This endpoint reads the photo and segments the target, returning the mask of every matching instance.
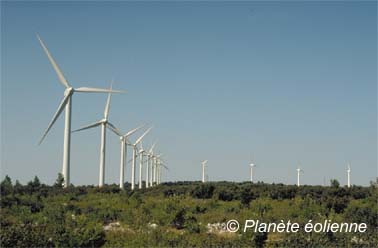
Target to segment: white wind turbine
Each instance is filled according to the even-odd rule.
[[[147,133],[153,128],[151,127],[145,131],[135,142],[136,143],[132,144],[133,151],[132,164],[131,181],[131,190],[134,190],[135,186],[135,174],[136,160],[138,151],[137,149],[137,145],[141,142],[145,135],[149,134]]]
[[[130,131],[123,135],[120,135],[121,150],[120,169],[120,188],[123,189],[124,189],[124,175],[125,163],[127,156],[127,151],[128,137],[130,136],[144,126],[145,125],[142,125]]]
[[[297,170],[297,185],[299,188],[300,184],[300,173],[303,172],[301,173],[305,172],[301,169],[300,168],[299,166],[296,170]]]
[[[119,130],[112,124],[108,121],[109,114],[111,95],[109,92],[104,112],[104,118],[96,122],[83,127],[73,131],[71,132],[76,132],[84,130],[93,128],[99,126],[101,126],[101,139],[100,156],[99,177],[99,187],[101,187],[104,185],[105,177],[105,165],[106,143],[106,128],[108,128],[112,131],[117,135],[121,135]],[[112,89],[112,82],[111,85],[110,89]]]
[[[64,109],[65,109],[65,123],[64,134],[63,157],[62,174],[64,178],[64,187],[68,187],[70,184],[70,154],[71,132],[71,120],[72,98],[74,92],[97,93],[122,93],[125,91],[119,91],[106,89],[85,87],[73,88],[68,82],[57,64],[50,53],[45,45],[39,36],[37,34],[37,37],[52,66],[56,73],[61,84],[65,87],[64,96],[57,110],[44,133],[39,143],[40,145],[54,124]]]
[[[205,168],[206,164],[208,161],[209,160],[205,160],[201,162],[202,166],[202,182],[205,183]]]
[[[161,166],[162,166],[168,170],[168,166],[167,168],[163,163],[161,158],[163,154],[161,153],[158,155],[154,156],[155,160],[154,169],[154,181],[156,185],[160,184],[161,180]]]
[[[152,164],[151,163],[152,159],[151,158],[153,154],[153,150],[156,144],[156,141],[151,147],[146,155],[147,156],[146,169],[146,188],[150,188],[148,187],[152,186],[152,167],[151,169]]]
[[[350,183],[350,175],[351,171],[350,167],[350,163],[348,164],[347,173],[347,185],[349,189],[350,187],[351,184]]]
[[[161,171],[161,167],[162,167],[169,171],[169,168],[165,165],[167,164],[163,163],[159,158],[158,160],[158,169],[159,167],[158,172],[158,184],[162,183],[161,182],[161,173],[162,175]]]
[[[253,163],[251,163],[250,166],[250,180],[253,184],[253,169],[256,165]]]
[[[159,158],[163,155],[161,154],[157,155],[153,155],[152,158],[152,168],[153,172],[152,185],[157,185],[158,181],[158,162]]]
[[[143,148],[142,142],[140,142],[140,148],[138,152],[139,158],[139,183],[138,185],[139,189],[142,189],[142,176],[143,172],[142,171],[143,164],[144,160],[143,162],[144,155],[146,152]]]

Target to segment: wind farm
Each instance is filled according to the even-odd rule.
[[[378,200],[376,90],[376,34],[377,2],[330,3],[324,2],[287,3],[265,2],[77,2],[16,2],[6,1],[2,4],[2,53],[2,83],[0,194],[0,247],[378,247]]]

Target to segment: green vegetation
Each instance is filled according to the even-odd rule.
[[[120,191],[117,185],[109,185],[100,189],[93,186],[72,186],[66,189],[61,188],[62,179],[61,175],[53,186],[43,185],[37,177],[26,185],[22,185],[17,181],[13,184],[10,178],[6,177],[1,183],[1,222],[0,235],[1,247],[48,247],[52,246],[67,247],[241,247],[378,247],[378,193],[377,182],[371,183],[370,187],[354,186],[350,188],[342,187],[333,179],[331,187],[315,186],[296,186],[279,184],[218,182],[214,183],[185,182],[165,183],[153,188],[131,192],[128,184],[125,191]],[[256,233],[252,231],[231,233],[222,231],[221,225],[231,219],[236,219],[241,223],[248,218],[270,223],[290,220],[304,225],[311,219],[313,223],[328,220],[339,223],[346,222],[366,223],[368,227],[366,233],[304,233],[303,228],[297,233]]]

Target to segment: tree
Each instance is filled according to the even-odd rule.
[[[331,187],[338,188],[340,185],[341,184],[337,181],[339,180],[333,179],[330,180],[331,186]]]
[[[11,193],[12,193],[13,189],[13,187],[11,179],[7,174],[2,182],[1,181],[0,187],[1,191],[1,195],[7,195]]]
[[[63,187],[64,182],[64,178],[62,174],[60,173],[58,173],[58,176],[55,182],[54,187],[61,188]]]
[[[248,207],[251,200],[255,198],[253,194],[253,192],[252,192],[247,188],[243,190],[241,194],[241,204],[246,207]]]

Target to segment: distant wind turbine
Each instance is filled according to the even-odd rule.
[[[121,134],[119,130],[112,124],[108,121],[109,111],[110,107],[111,93],[109,93],[108,96],[104,112],[104,118],[96,122],[83,127],[73,131],[74,132],[76,132],[92,128],[99,126],[101,126],[101,138],[100,157],[99,178],[99,187],[101,187],[104,185],[105,175],[105,165],[106,143],[106,128],[108,128],[117,135],[120,136]],[[110,88],[111,91],[113,82],[112,81]]]
[[[64,136],[63,153],[63,157],[62,174],[64,178],[64,187],[68,187],[70,184],[70,154],[71,132],[71,120],[72,98],[74,92],[97,93],[124,93],[124,91],[119,91],[106,89],[85,87],[73,88],[68,82],[57,64],[50,53],[40,37],[37,34],[37,37],[52,66],[56,73],[61,84],[65,87],[64,96],[57,110],[44,133],[39,143],[40,145],[54,124],[64,109],[65,109],[65,121]]]
[[[143,164],[144,160],[143,162],[144,155],[146,152],[143,148],[142,142],[140,142],[140,148],[138,152],[139,158],[139,185],[138,183],[139,189],[142,189],[142,180],[143,174],[142,167],[143,169]]]
[[[303,172],[301,173],[305,172],[301,169],[300,168],[299,166],[296,170],[297,170],[297,185],[299,188],[300,184],[300,173]]]
[[[120,169],[120,188],[123,189],[124,189],[124,177],[125,163],[127,156],[127,151],[128,137],[130,136],[144,126],[145,125],[142,125],[138,127],[129,131],[125,134],[124,135],[120,135],[121,150]]]
[[[205,183],[205,168],[206,164],[208,161],[209,160],[205,160],[201,162],[202,166],[202,182]]]
[[[253,169],[256,165],[253,163],[251,163],[250,166],[250,180],[252,184],[253,182]]]
[[[349,189],[351,185],[350,182],[350,175],[351,171],[350,167],[350,163],[348,164],[347,173],[347,185]]]
[[[131,190],[134,190],[135,186],[135,178],[136,172],[135,174],[136,161],[138,150],[137,151],[137,146],[142,140],[149,132],[152,128],[151,126],[150,128],[145,131],[135,142],[136,143],[132,144],[133,152],[132,161],[132,165],[131,182]]]
[[[146,169],[146,188],[150,188],[148,187],[152,186],[152,175],[151,160],[152,162],[151,157],[153,154],[153,150],[156,144],[156,141],[151,147],[146,155],[147,156]]]

